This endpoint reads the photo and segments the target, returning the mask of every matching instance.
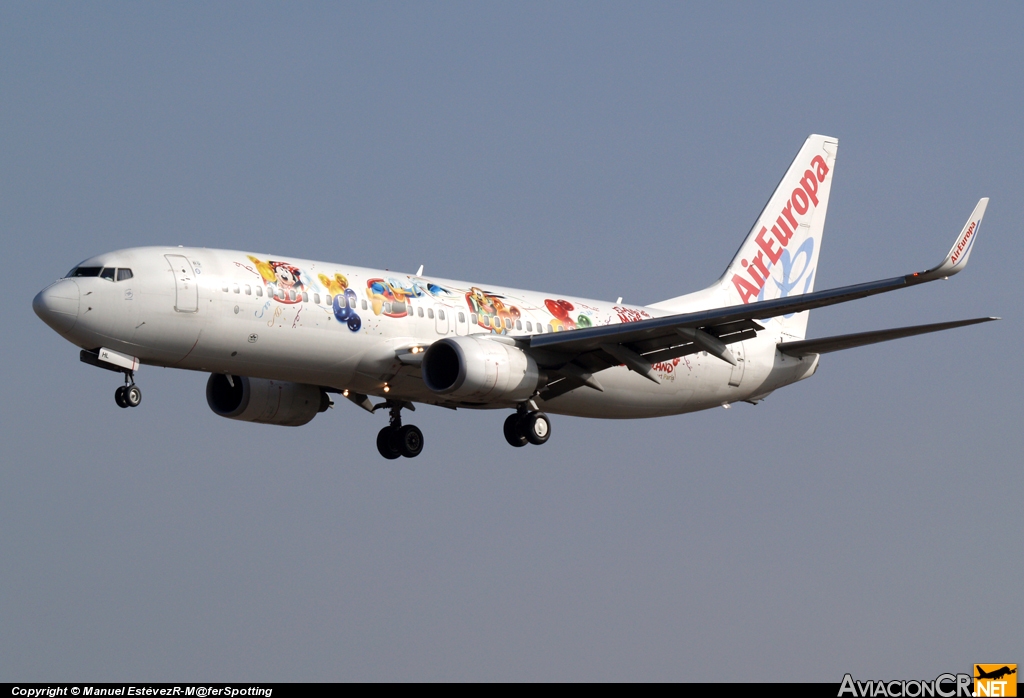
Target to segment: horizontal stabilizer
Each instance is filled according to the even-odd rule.
[[[853,348],[886,341],[981,323],[1001,319],[996,317],[984,317],[971,319],[858,333],[801,341],[780,343],[776,346],[780,352],[791,356],[800,357],[813,354],[819,354]]]

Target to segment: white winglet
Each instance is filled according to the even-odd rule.
[[[959,272],[965,267],[982,221],[989,200],[987,197],[980,200],[971,215],[945,259],[940,265],[918,275],[922,281],[951,276]]]

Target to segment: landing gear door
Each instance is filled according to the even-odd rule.
[[[198,309],[198,287],[191,264],[184,255],[164,255],[170,266],[175,279],[176,297],[175,310],[184,313],[196,313]]]

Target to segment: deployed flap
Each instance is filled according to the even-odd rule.
[[[865,332],[801,341],[780,343],[777,347],[781,353],[797,357],[832,352],[912,336],[992,321],[1000,319],[996,317],[979,318]]]

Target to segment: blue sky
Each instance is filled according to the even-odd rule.
[[[279,4],[0,4],[0,216],[9,298],[0,352],[5,399],[0,405],[0,673],[4,680],[705,680],[929,678],[979,662],[1021,661],[1021,448],[1020,284],[1024,86],[1024,14],[1018,4],[624,4],[600,3]],[[512,450],[501,437],[502,414],[418,410],[427,448],[416,461],[382,462],[373,445],[383,419],[343,404],[296,430],[220,420],[205,406],[203,375],[151,368],[139,372],[145,404],[126,413],[112,402],[116,376],[78,363],[76,351],[31,314],[31,296],[84,257],[122,247],[163,243],[223,247],[397,269],[596,298],[649,303],[703,287],[719,275],[808,133],[835,135],[841,143],[816,283],[820,289],[920,270],[939,261],[981,195],[992,199],[967,271],[953,280],[811,313],[810,337],[993,314],[1004,321],[826,356],[815,378],[774,394],[763,404],[648,421],[606,422],[554,417],[552,439],[542,448]]]

